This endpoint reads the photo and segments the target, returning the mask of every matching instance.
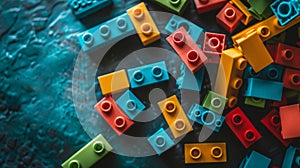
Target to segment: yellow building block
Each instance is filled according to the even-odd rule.
[[[274,62],[270,54],[266,48],[266,47],[255,30],[246,33],[245,36],[238,39],[236,41],[238,48],[242,51],[244,56],[252,67],[255,72],[258,72],[264,68]]]
[[[111,94],[116,93],[120,91],[124,90],[130,87],[126,71],[125,70],[122,70],[118,71],[104,75],[98,77],[98,79],[102,92],[103,95]]]
[[[153,20],[148,10],[143,2],[127,10],[127,12],[143,44],[145,46],[156,41],[160,39],[160,33]]]
[[[243,74],[245,67],[246,69],[247,62],[245,58],[243,56],[242,52],[237,49],[233,48],[231,48],[223,51],[221,55],[220,63],[218,68],[218,72],[214,91],[219,94],[223,96],[228,98],[227,105],[230,108],[234,107],[237,103],[238,99],[238,94],[243,82]]]
[[[188,133],[189,132],[193,130],[192,126],[191,125],[176,96],[177,95],[175,95],[157,103],[163,115],[169,126],[174,137],[175,138],[177,138]]]
[[[267,19],[257,23],[245,29],[232,37],[233,42],[236,44],[236,41],[241,38],[242,38],[247,35],[249,31],[256,31],[262,41],[265,41],[275,36],[289,28],[296,24],[300,22],[300,16],[297,17],[290,22],[283,26],[281,26],[278,22],[278,20],[275,15],[273,15]]]
[[[226,143],[196,143],[192,144],[186,144],[184,145],[185,163],[203,163],[222,162],[227,162]]]
[[[239,0],[231,0],[230,3],[235,5],[244,15],[243,19],[241,21],[244,25],[248,25],[250,21],[251,22],[253,18],[253,17],[250,12],[249,12],[247,7]]]

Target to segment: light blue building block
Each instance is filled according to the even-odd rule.
[[[245,70],[244,77],[244,79],[251,78],[256,78],[268,80],[277,81],[282,81],[282,76],[284,68],[283,66],[275,64],[271,64],[262,70],[257,73],[255,73],[255,72],[251,66],[251,65],[248,64]]]
[[[125,13],[117,17],[107,21],[101,24],[83,32],[79,34],[78,35],[78,39],[83,51],[88,52],[94,50],[94,49],[99,47],[103,47],[109,44],[111,44],[120,40],[135,33],[135,30],[131,21],[127,13]]]
[[[216,132],[219,132],[220,129],[223,123],[224,123],[225,117],[222,116],[211,111],[206,109],[200,105],[199,104],[195,104],[191,106],[191,107],[188,114],[189,119],[206,127]]]
[[[285,25],[291,21],[298,16],[299,16],[300,9],[299,6],[300,2],[297,0],[277,0],[271,4],[270,7],[277,18],[280,24],[280,25],[284,26]]]
[[[290,146],[286,151],[284,159],[282,165],[283,168],[286,167],[294,167],[292,168],[296,167],[300,167],[300,148],[296,148],[292,146]]]
[[[173,15],[172,17],[167,24],[165,28],[166,31],[171,34],[172,33],[176,31],[178,29],[183,26],[187,31],[194,41],[197,43],[198,40],[200,36],[203,32],[203,28],[200,27],[191,22],[176,15]]]
[[[152,64],[144,65],[139,67],[131,68],[127,70],[129,81],[130,79],[130,84],[131,88],[136,88],[148,85],[153,84],[160,82],[169,80],[169,78],[167,68],[164,60],[159,62],[153,63]]]
[[[184,89],[198,91],[200,92],[201,90],[204,76],[205,68],[203,68],[203,67],[194,73],[194,75],[183,63],[183,67],[182,69],[183,73],[182,75],[183,77],[177,80],[177,82],[179,85],[179,89]]]
[[[116,101],[116,102],[121,109],[126,113],[129,118],[133,120],[138,115],[145,109],[145,105],[129,90],[128,90],[120,96]]]
[[[148,140],[150,144],[156,152],[159,156],[160,155],[164,152],[170,148],[174,145],[174,142],[164,130],[163,128],[162,128],[148,138]]]
[[[248,96],[253,97],[264,99],[271,100],[281,101],[282,97],[283,87],[283,83],[281,82],[272,81],[254,78],[248,78],[248,82],[247,87],[245,91],[244,96]]]
[[[271,159],[255,151],[252,151],[250,155],[251,156],[246,156],[240,165],[239,168],[268,168],[270,164],[271,160]]]

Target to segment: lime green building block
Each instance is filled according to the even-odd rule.
[[[252,14],[254,18],[258,20],[262,20],[270,17],[270,16],[274,14],[269,6],[273,1],[274,0],[248,0],[249,5],[250,3],[250,8],[248,9],[251,14]]]
[[[246,105],[250,105],[255,107],[264,108],[266,103],[266,101],[267,100],[258,98],[250,97],[246,97],[245,102]]]
[[[184,11],[189,1],[187,0],[155,0],[153,1],[160,5],[164,7],[177,14],[181,15]]]
[[[227,100],[227,98],[220,95],[214,92],[211,91],[210,90],[204,99],[202,106],[208,109],[221,115],[222,114],[226,104]]]
[[[101,159],[112,150],[112,147],[111,146],[101,134],[99,134],[99,135],[82,148],[73,155],[61,165],[64,168],[88,168]]]

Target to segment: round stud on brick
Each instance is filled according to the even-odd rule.
[[[256,73],[251,66],[248,70],[250,76],[252,77],[256,77],[260,76],[260,72],[258,72]]]
[[[185,43],[185,37],[183,33],[179,31],[177,32],[173,35],[173,39],[172,37],[174,43],[179,46],[183,46]]]
[[[199,0],[199,2],[203,4],[206,4],[210,1],[208,0]]]
[[[280,125],[280,119],[279,115],[273,115],[270,120],[271,124],[275,127],[281,126]]]
[[[189,23],[188,23],[184,21],[182,22],[180,22],[177,27],[178,30],[180,27],[184,27],[185,30],[189,33],[190,32],[190,28]]]
[[[108,38],[109,37],[111,32],[109,26],[107,25],[102,25],[99,29],[100,36],[102,36],[104,38]]]
[[[236,68],[241,71],[242,71],[246,68],[247,64],[247,60],[243,58],[239,58],[237,61],[237,65]]]
[[[155,139],[155,144],[157,147],[161,147],[160,148],[165,146],[165,138],[164,137],[159,135],[159,137],[158,135]]]
[[[169,3],[174,6],[178,6],[180,4],[181,0],[169,0]]]
[[[236,125],[241,125],[243,122],[242,116],[239,114],[235,114],[231,117],[233,118],[231,119],[233,124]]]
[[[152,32],[153,33],[151,24],[149,23],[143,23],[141,26],[141,30],[144,35],[147,36],[151,36]]]
[[[105,148],[105,147],[102,141],[97,141],[93,143],[93,149],[95,153],[99,154],[103,152]]]
[[[243,80],[240,78],[235,78],[232,82],[231,88],[232,86],[232,88],[237,90],[240,89],[243,83]]]
[[[258,103],[262,101],[262,99],[254,97],[251,97],[251,101]]]
[[[142,83],[145,77],[144,76],[143,72],[138,70],[134,72],[133,77],[134,81],[137,83]]]
[[[215,126],[217,127],[221,127],[223,123],[220,119],[217,119],[215,122]]]
[[[206,110],[205,113],[204,111],[201,117],[201,120],[204,125],[213,125],[211,124],[215,123],[215,119],[216,117],[214,113],[210,111]]]
[[[192,147],[189,152],[190,157],[195,160],[199,159],[201,156],[201,152],[200,148],[196,147]]]
[[[217,49],[216,50],[221,47],[221,43],[219,39],[216,37],[211,37],[210,39],[209,37],[208,43],[209,47],[213,49]]]
[[[298,156],[295,158],[295,162],[297,166],[300,166],[300,156]]]
[[[69,162],[68,167],[69,168],[80,168],[81,166],[79,161],[77,160],[73,160]]]
[[[211,156],[216,159],[218,159],[222,157],[223,153],[222,148],[218,146],[214,146],[213,148],[212,146],[211,152]]]
[[[222,106],[222,102],[220,98],[216,97],[214,97],[213,99],[212,97],[211,104],[212,107],[217,109],[221,107]]]
[[[156,66],[155,65],[152,69],[152,74],[154,78],[158,79],[162,77],[163,75],[163,71],[160,67]]]
[[[294,59],[294,52],[293,51],[289,49],[286,49],[282,51],[281,54],[282,59],[286,61],[290,61]]]
[[[170,21],[170,25],[172,28],[176,28],[177,24],[178,23],[174,20],[172,20]]]
[[[200,117],[202,115],[200,110],[195,110],[194,112],[193,110],[193,115],[196,117]]]
[[[192,63],[190,64],[195,64],[199,62],[200,58],[197,51],[195,50],[190,50],[187,54],[187,58],[188,62]]]
[[[142,8],[138,7],[137,7],[133,9],[132,12],[133,16],[137,19],[142,19],[144,15],[144,12]]]
[[[253,142],[256,138],[255,133],[254,135],[254,131],[249,129],[250,130],[246,130],[244,134],[244,138],[249,142]]]
[[[125,31],[127,27],[127,23],[125,19],[123,18],[118,18],[116,21],[118,28],[120,31]]]
[[[92,46],[94,42],[94,39],[91,33],[85,33],[82,37],[85,44],[85,45],[90,46]]]
[[[164,106],[164,110],[168,112],[168,113],[172,113],[175,112],[176,108],[176,106],[174,102],[172,101],[167,101]]]
[[[81,1],[77,1],[76,0],[72,1],[70,5],[73,10],[78,10],[81,6]]]
[[[126,103],[126,107],[128,111],[132,112],[136,110],[137,106],[137,105],[135,101],[130,99],[130,101],[129,99]]]
[[[123,128],[125,126],[126,122],[125,118],[123,116],[120,116],[116,117],[114,121],[114,125],[118,128]]]
[[[284,1],[280,3],[277,7],[277,14],[281,17],[285,18],[290,16],[292,11],[292,7],[290,2],[284,2]]]
[[[111,111],[112,109],[112,103],[109,101],[106,100],[102,102],[101,103],[100,107],[101,111],[102,111],[107,113]]]
[[[228,98],[228,107],[231,108],[235,106],[236,105],[238,100],[237,101],[237,97],[233,96],[232,96]]]
[[[85,2],[89,5],[93,3],[93,0],[85,0]]]
[[[230,8],[226,8],[224,14],[225,14],[225,18],[230,21],[232,21],[236,18],[236,14],[234,9],[229,7]]]
[[[274,79],[272,80],[277,79],[278,79],[279,75],[279,73],[278,69],[274,68],[270,68],[268,71],[268,74],[267,75],[269,79]]]
[[[270,28],[267,26],[261,26],[257,29],[257,33],[262,37],[266,37],[270,36],[271,32],[270,33]]]
[[[289,80],[291,84],[297,86],[295,85],[300,85],[300,74],[293,74],[289,75]]]
[[[175,129],[178,131],[183,131],[184,130],[186,126],[185,122],[181,119],[176,119],[175,122]]]

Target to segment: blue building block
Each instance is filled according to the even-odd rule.
[[[127,13],[125,13],[121,15],[105,22],[81,33],[77,35],[80,44],[84,52],[88,52],[93,50],[98,47],[103,47],[109,44],[111,44],[120,40],[133,34],[135,34],[135,30],[131,21]]]
[[[168,33],[172,33],[176,31],[178,29],[183,26],[187,31],[194,41],[197,43],[198,40],[200,36],[203,32],[203,28],[200,27],[191,22],[176,15],[173,15],[172,17],[167,24],[165,28],[165,29]]]
[[[298,16],[300,11],[299,4],[300,3],[299,1],[291,0],[277,0],[271,4],[270,7],[277,18],[279,22],[279,24],[283,26],[285,25]]]
[[[76,17],[80,19],[81,18],[83,18],[95,12],[107,7],[112,4],[112,0],[69,0],[69,5],[73,12]]]
[[[183,72],[181,77],[177,79],[177,84],[180,86],[177,88],[182,89],[184,89],[198,91],[200,92],[201,91],[204,75],[205,70],[206,69],[202,68],[194,73],[194,74],[184,65],[186,64],[182,64],[181,69],[182,73]]]
[[[292,146],[290,146],[286,151],[285,156],[283,161],[282,166],[283,167],[299,168],[300,166],[300,148],[296,148]]]
[[[129,118],[133,120],[133,119],[145,109],[145,105],[129,90],[128,90],[120,96],[116,101],[116,102],[122,110],[126,113]]]
[[[256,73],[255,72],[251,66],[251,65],[248,64],[245,70],[244,77],[244,79],[251,78],[256,78],[268,80],[277,81],[282,81],[282,76],[284,68],[283,66],[275,64],[271,64],[262,70]]]
[[[156,152],[159,156],[160,155],[164,152],[170,148],[174,145],[174,142],[164,130],[163,128],[162,128],[148,138],[148,140],[150,144]]]
[[[128,77],[130,81],[131,88],[136,88],[148,85],[153,84],[160,82],[169,80],[169,78],[167,68],[165,62],[166,61],[161,61],[159,62],[158,62],[133,68],[127,70],[128,76]]]
[[[272,81],[254,78],[248,78],[248,83],[245,91],[244,96],[248,96],[253,97],[264,99],[271,100],[281,101],[283,89],[283,83],[281,82]]]
[[[188,114],[189,119],[190,119],[212,130],[216,132],[219,132],[220,129],[225,119],[226,118],[222,116],[211,111],[206,109],[200,105],[199,104],[195,104],[191,106],[191,107]]]
[[[240,165],[239,168],[268,168],[270,164],[271,160],[271,159],[255,151],[252,151],[250,155],[251,156],[246,156]]]

